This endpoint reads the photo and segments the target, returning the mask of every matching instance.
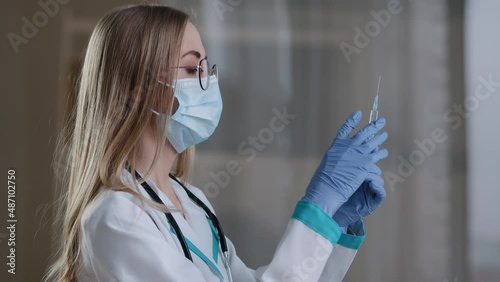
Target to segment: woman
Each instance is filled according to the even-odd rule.
[[[67,152],[68,169],[65,173],[67,189],[61,209],[63,226],[60,255],[46,276],[46,281],[312,281],[341,281],[364,238],[362,218],[373,212],[385,197],[381,173],[376,163],[387,156],[387,151],[377,149],[387,138],[387,133],[377,134],[385,123],[384,118],[369,124],[351,138],[350,134],[362,118],[359,111],[351,115],[342,127],[311,180],[302,199],[298,203],[271,262],[255,270],[249,269],[239,258],[231,241],[224,235],[211,206],[201,190],[187,183],[194,145],[206,140],[216,129],[222,109],[222,102],[218,84],[216,66],[210,66],[200,36],[186,14],[169,7],[142,5],[115,9],[100,19],[89,41],[81,74],[76,105],[68,120],[58,152]]]

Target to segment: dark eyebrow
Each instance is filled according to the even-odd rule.
[[[188,55],[193,55],[197,57],[197,58],[201,58],[201,54],[197,51],[192,50],[185,53],[185,54],[180,57],[182,58]]]

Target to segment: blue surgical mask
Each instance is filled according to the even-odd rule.
[[[216,76],[211,76],[209,86],[207,90],[201,89],[198,78],[189,78],[179,79],[174,82],[174,95],[178,101],[178,107],[176,111],[170,118],[165,114],[152,111],[158,115],[161,120],[162,127],[168,122],[166,137],[177,152],[181,154],[187,147],[198,144],[208,139],[214,132],[218,124],[221,114],[223,108],[221,94]]]

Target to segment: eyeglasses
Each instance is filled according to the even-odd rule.
[[[171,67],[174,68],[181,68],[186,69],[188,73],[193,74],[193,75],[197,73],[198,75],[200,86],[203,90],[207,90],[210,84],[210,76],[215,75],[215,78],[218,79],[218,72],[217,65],[215,64],[210,68],[209,69],[209,64],[207,59],[205,58],[200,61],[198,65],[194,66],[185,66]]]

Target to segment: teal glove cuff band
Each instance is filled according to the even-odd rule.
[[[356,234],[364,234],[361,236],[356,236],[347,234],[343,234],[341,229],[336,222],[321,209],[321,208],[314,204],[303,200],[300,200],[296,206],[292,218],[298,220],[330,241],[333,245],[338,244],[351,249],[359,249],[365,237],[363,221],[361,221],[352,225],[359,224],[354,227],[356,231],[360,230],[360,233],[356,232]]]

